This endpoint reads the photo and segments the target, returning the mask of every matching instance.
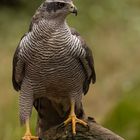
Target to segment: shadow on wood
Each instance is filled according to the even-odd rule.
[[[76,136],[72,136],[71,129],[71,125],[69,125],[64,128],[56,126],[56,127],[51,128],[48,130],[43,134],[43,139],[41,140],[125,140],[119,136],[118,135],[103,127],[95,122],[93,118],[87,117],[89,118],[85,121],[88,123],[89,127],[89,129],[84,127],[79,124],[76,125],[77,131],[77,132]]]

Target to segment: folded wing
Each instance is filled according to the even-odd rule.
[[[73,28],[71,28],[71,33],[76,36],[78,37],[82,44],[82,47],[85,49],[86,53],[86,57],[84,58],[79,58],[79,62],[81,63],[83,70],[85,74],[85,81],[83,85],[83,91],[85,95],[88,91],[89,87],[89,86],[92,80],[93,85],[96,81],[96,75],[94,67],[94,61],[92,52],[90,48],[89,48],[84,40],[77,31]]]

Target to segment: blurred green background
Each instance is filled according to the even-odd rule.
[[[89,116],[95,117],[96,121],[100,123],[104,126],[119,134],[127,140],[140,140],[140,0],[74,0],[75,3],[79,10],[79,15],[75,18],[72,14],[68,18],[69,24],[77,29],[85,39],[88,45],[92,48],[94,55],[96,72],[97,74],[97,82],[94,86],[92,85],[88,95],[83,99],[86,112]],[[24,128],[20,128],[18,113],[18,94],[13,90],[11,82],[12,58],[16,47],[21,37],[28,29],[31,18],[37,7],[41,4],[41,0],[1,0],[0,3],[0,140],[19,140],[24,132]],[[36,114],[34,110],[31,124],[32,126],[32,131],[35,131]]]

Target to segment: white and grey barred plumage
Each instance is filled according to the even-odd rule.
[[[72,0],[56,0],[53,2],[50,0],[44,2],[39,8],[33,17],[30,27],[29,32],[24,35],[21,40],[15,52],[13,60],[13,75],[12,79],[15,90],[20,91],[20,100],[19,104],[20,108],[20,119],[21,123],[25,123],[26,120],[30,117],[33,105],[37,99],[42,98],[46,98],[54,104],[61,104],[62,108],[64,112],[69,110],[70,106],[70,100],[74,100],[76,102],[76,106],[77,110],[80,109],[81,105],[82,94],[87,94],[91,80],[95,84],[96,77],[94,69],[93,57],[91,50],[87,46],[85,42],[79,34],[74,29],[69,27],[65,19],[69,13],[68,8],[69,4]],[[58,114],[63,115],[62,111],[56,107]]]

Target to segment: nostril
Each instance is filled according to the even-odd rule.
[[[71,8],[72,9],[73,9],[72,5]]]

